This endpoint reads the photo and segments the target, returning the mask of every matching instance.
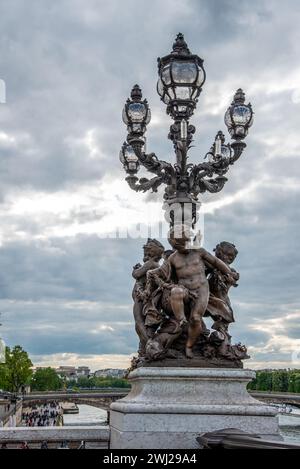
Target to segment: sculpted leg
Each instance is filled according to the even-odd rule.
[[[184,301],[186,294],[185,290],[179,286],[177,286],[172,288],[170,298],[171,307],[175,317],[178,322],[183,323],[187,322],[184,311]]]
[[[140,339],[142,348],[144,348],[145,345],[149,337],[148,336],[146,328],[144,322],[144,318],[142,312],[143,306],[142,302],[137,300],[134,304],[133,311],[135,322],[135,328],[138,335]]]
[[[189,321],[188,333],[188,337],[186,345],[186,354],[187,358],[193,358],[193,353],[192,349],[194,345],[204,329],[203,317],[207,307],[208,301],[208,295],[206,295],[206,298],[198,298],[193,305]]]
[[[186,354],[187,358],[193,358],[193,352],[192,350],[193,346],[196,342],[202,331],[202,322],[201,318],[195,318],[195,317],[190,319],[189,323],[188,332],[188,339],[186,345]]]

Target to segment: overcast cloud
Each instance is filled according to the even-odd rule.
[[[0,78],[6,82],[6,104],[0,104],[0,311],[4,312],[1,333],[8,345],[20,344],[29,352],[36,364],[89,364],[94,369],[109,366],[126,367],[137,346],[131,307],[131,266],[141,259],[143,239],[115,239],[107,237],[117,229],[133,228],[136,223],[158,222],[162,218],[161,195],[151,196],[134,193],[127,186],[117,155],[127,132],[121,120],[121,110],[133,84],[139,83],[154,115],[148,127],[148,149],[167,161],[173,158],[171,141],[166,140],[170,121],[156,92],[157,69],[156,58],[170,52],[176,33],[183,32],[191,50],[203,57],[207,78],[192,122],[197,128],[190,161],[200,161],[208,150],[217,131],[221,128],[226,135],[223,117],[237,87],[243,88],[255,111],[255,121],[248,138],[246,152],[230,171],[229,180],[222,192],[204,197],[205,247],[211,251],[220,240],[234,241],[240,251],[235,266],[241,275],[240,286],[231,293],[237,321],[232,328],[234,340],[248,344],[252,359],[247,365],[255,367],[300,366],[300,260],[299,247],[300,221],[300,141],[299,137],[300,119],[300,4],[298,0],[256,0],[152,0],[151,5],[145,0],[53,0],[2,0],[0,7]]]

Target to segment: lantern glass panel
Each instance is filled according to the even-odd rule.
[[[232,119],[236,125],[247,125],[251,118],[251,113],[250,109],[247,106],[241,105],[234,107],[232,115]]]
[[[126,163],[125,162],[124,154],[123,153],[123,149],[121,149],[119,155],[119,159],[122,164]]]
[[[125,158],[128,163],[132,162],[137,162],[138,160],[138,158],[133,149],[131,146],[127,146],[125,150]]]
[[[198,67],[198,76],[196,84],[199,88],[200,87],[203,85],[205,77],[203,69],[200,67]]]
[[[126,111],[126,107],[124,107],[122,113],[122,118],[124,123],[127,124],[128,124],[128,119]]]
[[[157,90],[159,95],[162,96],[163,96],[164,92],[164,87],[163,83],[161,79],[158,79],[157,86]]]
[[[230,110],[232,109],[228,108],[225,114],[224,121],[225,119],[225,123],[227,127],[232,127],[232,122]]]
[[[149,123],[151,119],[151,112],[149,107],[148,109],[146,121],[146,124],[150,124]]]
[[[142,103],[130,103],[128,107],[128,116],[131,118],[132,122],[140,123],[143,122],[144,119],[146,114],[146,109],[144,104]]]
[[[195,63],[191,62],[182,62],[174,61],[172,64],[172,73],[173,81],[176,83],[193,83],[196,81],[197,77],[197,67]]]
[[[179,87],[179,86],[175,88],[175,92],[177,100],[178,99],[185,100],[189,100],[190,98],[190,88],[188,87]]]
[[[168,64],[163,67],[161,75],[162,81],[167,85],[171,84],[170,66],[170,64]]]

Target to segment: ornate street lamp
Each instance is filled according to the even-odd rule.
[[[132,146],[125,142],[124,143],[120,152],[119,158],[125,170],[128,174],[133,175],[137,173],[140,167],[139,160]]]
[[[181,33],[177,35],[171,54],[158,59],[158,72],[159,76],[157,90],[162,100],[167,106],[166,112],[171,116],[174,122],[170,127],[168,138],[173,142],[176,158],[175,164],[159,160],[154,153],[147,154],[145,150],[145,140],[146,126],[150,121],[151,115],[147,100],[142,100],[142,91],[138,85],[134,86],[123,110],[123,120],[127,127],[127,141],[123,145],[120,155],[120,159],[128,175],[126,179],[131,188],[136,191],[156,191],[161,184],[165,184],[164,207],[168,212],[168,217],[171,227],[176,223],[184,223],[194,227],[197,217],[197,210],[200,204],[198,195],[207,191],[212,193],[221,191],[227,180],[225,176],[229,168],[241,155],[246,145],[242,140],[246,137],[253,122],[253,112],[250,104],[245,105],[245,95],[241,88],[237,90],[232,103],[225,114],[225,122],[231,137],[234,141],[226,144],[224,134],[219,131],[211,148],[207,154],[208,160],[197,164],[188,164],[188,154],[196,128],[188,122],[196,107],[205,79],[205,72],[203,66],[203,60],[197,55],[191,53]],[[140,164],[156,176],[150,179],[136,177]]]
[[[158,58],[158,67],[159,77],[157,85],[157,90],[162,100],[167,106],[167,113],[171,115],[174,120],[187,119],[192,115],[196,106],[202,87],[205,81],[205,72],[203,66],[203,60],[196,55],[191,54],[189,50],[182,34],[179,33],[174,43],[172,52],[168,55],[162,58]]]
[[[111,405],[111,448],[143,447],[156,448],[177,447],[179,434],[183,448],[194,448],[194,428],[207,427],[208,431],[226,426],[227,416],[232,414],[239,422],[241,417],[260,434],[265,421],[265,414],[272,418],[274,411],[268,411],[247,396],[246,384],[254,375],[242,370],[243,360],[250,358],[244,345],[231,343],[230,325],[235,319],[229,296],[229,288],[238,286],[239,274],[231,265],[238,254],[235,244],[225,241],[217,243],[214,256],[201,246],[200,231],[196,237],[192,231],[197,221],[197,211],[200,204],[199,195],[207,191],[212,193],[221,191],[227,180],[225,176],[229,169],[240,157],[246,145],[243,141],[253,121],[253,114],[250,103],[246,105],[244,92],[239,89],[225,115],[225,121],[232,141],[228,144],[222,131],[218,131],[209,151],[201,162],[193,164],[187,162],[195,128],[189,121],[195,110],[205,79],[203,60],[190,52],[182,34],[178,34],[170,54],[158,60],[158,79],[157,90],[172,120],[168,137],[172,141],[176,156],[175,164],[157,159],[155,154],[146,152],[146,128],[150,118],[148,103],[142,97],[141,89],[135,84],[122,114],[129,133],[121,149],[120,158],[127,175],[126,180],[134,191],[156,191],[160,185],[165,184],[164,207],[170,226],[168,241],[172,249],[166,249],[158,240],[149,238],[143,247],[143,263],[134,264],[132,273],[135,283],[132,294],[135,329],[139,338],[138,357],[133,358],[128,379],[132,381],[132,390],[127,397]],[[150,411],[152,428],[136,432],[136,414],[147,423]],[[141,165],[153,174],[153,178],[139,178],[137,174]],[[206,316],[212,319],[211,331],[205,323]],[[155,429],[163,426],[165,438]],[[272,425],[277,435],[277,425],[273,419]],[[203,405],[203,388],[206,396]]]
[[[245,105],[245,94],[242,89],[238,89],[235,95],[230,107],[226,111],[224,120],[230,134],[232,138],[237,140],[241,140],[245,138],[248,132],[249,127],[253,124],[253,113],[252,109],[251,104]]]
[[[146,99],[142,100],[142,93],[140,87],[136,84],[131,91],[131,99],[128,99],[124,107],[122,116],[124,122],[127,126],[128,132],[131,138],[142,138],[146,130],[146,126],[150,121],[151,117],[151,113]]]

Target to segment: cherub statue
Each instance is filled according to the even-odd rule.
[[[214,321],[212,328],[214,331],[210,337],[210,342],[214,344],[218,347],[218,354],[226,358],[232,358],[235,353],[235,346],[231,346],[231,337],[228,331],[228,327],[230,323],[234,322],[234,317],[228,293],[231,286],[237,287],[238,283],[229,281],[228,277],[224,275],[218,270],[214,269],[209,269],[208,279],[210,292],[210,296],[206,314],[207,315],[212,317]],[[239,278],[239,274],[234,269],[229,267],[235,259],[238,253],[238,251],[234,244],[224,241],[219,243],[214,250],[216,258],[222,260],[231,270],[235,277],[236,282]],[[239,356],[241,351],[239,351]]]
[[[204,330],[204,325],[203,318],[208,306],[210,292],[206,272],[207,268],[215,269],[222,274],[228,283],[234,285],[239,277],[237,273],[231,270],[231,268],[218,257],[212,255],[203,248],[195,249],[189,249],[186,247],[191,237],[190,230],[183,225],[179,230],[178,226],[171,230],[169,234],[169,241],[175,252],[169,257],[168,261],[177,278],[177,285],[171,287],[170,302],[175,318],[182,323],[188,321],[188,332],[185,353],[187,358],[193,358],[193,347]],[[188,319],[185,315],[185,306],[188,306],[189,314]]]
[[[169,323],[164,321],[165,327],[164,336],[160,337],[164,328],[159,328],[149,345],[158,357],[158,351],[170,346],[183,330],[187,328],[187,338],[185,348],[185,354],[187,358],[193,358],[193,347],[202,333],[207,333],[203,318],[207,309],[209,298],[209,286],[206,274],[207,267],[214,268],[223,273],[229,283],[235,284],[237,276],[222,260],[210,254],[204,248],[190,249],[191,232],[182,224],[169,232],[169,241],[173,250],[164,262],[162,266],[147,272],[147,283],[146,288],[147,294],[152,300],[152,307],[159,314],[161,307],[169,319]],[[157,298],[154,303],[153,298]]]
[[[143,245],[144,255],[143,260],[144,264],[136,264],[133,268],[132,275],[136,281],[133,290],[132,295],[134,302],[133,311],[136,331],[140,339],[140,354],[144,353],[145,346],[149,338],[149,332],[145,323],[144,310],[143,312],[145,297],[146,274],[149,270],[158,268],[160,259],[161,259],[164,251],[164,247],[159,241],[149,238],[144,246]]]
[[[231,337],[228,332],[228,325],[234,321],[233,313],[228,293],[231,286],[236,286],[240,275],[229,266],[234,260],[237,254],[237,250],[233,244],[225,242],[219,243],[215,249],[215,257],[199,245],[190,243],[191,235],[189,229],[182,225],[170,230],[168,239],[173,249],[165,251],[161,243],[150,238],[144,247],[144,265],[138,264],[133,268],[133,275],[136,281],[133,291],[135,326],[140,339],[139,358],[134,366],[138,366],[148,361],[175,358],[181,359],[185,357],[205,360],[226,358],[235,362],[248,357],[246,348],[240,344],[231,346]],[[203,319],[205,315],[213,318],[212,333],[207,328]],[[163,257],[163,264],[158,263]]]

